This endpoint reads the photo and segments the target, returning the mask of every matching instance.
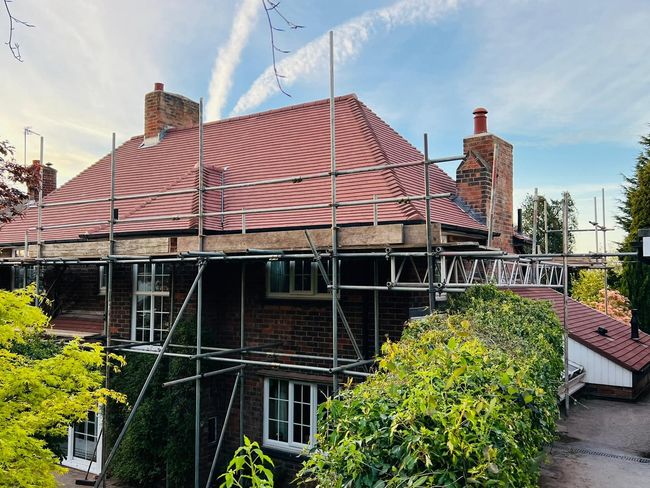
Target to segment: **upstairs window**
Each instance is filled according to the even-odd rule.
[[[172,282],[171,265],[160,263],[152,263],[150,264],[136,264],[133,268],[132,334],[132,340],[146,342],[163,340],[170,326],[171,312],[171,302],[172,298],[171,289]]]
[[[283,260],[271,261],[267,262],[266,283],[267,296],[274,298],[327,298],[331,296],[326,284],[321,275],[316,262],[308,259],[298,259],[296,260]],[[329,261],[323,261],[323,263],[329,275]]]

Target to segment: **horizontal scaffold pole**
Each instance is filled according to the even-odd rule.
[[[168,387],[193,381],[214,376],[225,374],[232,372],[239,371],[246,367],[244,365],[240,365],[222,369],[198,374],[188,377],[178,379],[163,383],[162,387]]]

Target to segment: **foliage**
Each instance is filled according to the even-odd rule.
[[[548,218],[548,230],[561,230],[563,227],[563,197],[557,200],[553,199],[547,200]],[[522,205],[522,229],[524,234],[532,237],[534,211],[533,210],[534,195],[528,193],[524,199]],[[543,252],[544,236],[544,197],[538,196],[538,203],[537,232],[537,241]],[[563,253],[562,232],[551,232],[548,238],[549,246],[548,253]],[[570,230],[578,227],[577,212],[574,201],[569,194],[568,203],[568,222]],[[569,253],[573,250],[575,242],[575,236],[570,233],[568,247]]]
[[[363,383],[343,390],[337,398],[327,400],[319,410],[317,446],[299,474],[300,483],[313,483],[321,487],[494,486],[537,487],[541,449],[555,438],[555,423],[558,416],[557,395],[562,369],[562,327],[548,303],[531,301],[491,287],[479,287],[471,290],[453,303],[447,314],[438,313],[408,324],[399,343],[385,343],[379,371]]]
[[[96,344],[83,344],[77,339],[61,347],[41,335],[49,320],[40,309],[32,304],[36,296],[34,286],[12,292],[0,290],[0,419],[0,487],[56,487],[54,473],[65,471],[58,465],[58,459],[48,446],[46,439],[66,434],[68,425],[85,419],[89,410],[95,409],[109,397],[119,402],[124,400],[122,396],[103,387],[103,365],[106,358],[101,346]],[[107,359],[116,369],[122,362],[120,357],[110,354]]]
[[[624,197],[619,207],[620,213],[617,217],[618,224],[626,231],[627,235],[619,250],[625,252],[635,251],[634,245],[638,239],[638,231],[643,228],[650,228],[650,135],[641,138],[642,150],[637,159],[633,175],[625,178],[623,189]],[[650,333],[650,266],[646,264],[639,265],[635,260],[625,260],[623,266],[621,290],[630,299],[631,307],[639,309],[639,317],[641,328]]]
[[[171,388],[162,388],[162,382],[195,374],[194,364],[183,358],[165,358],[161,364],[111,466],[111,475],[132,486],[145,487],[157,487],[161,486],[178,487],[191,486],[193,482],[194,442],[194,383],[179,384]],[[155,359],[153,355],[127,352],[127,364],[120,373],[111,378],[111,387],[127,396],[130,404],[134,403]],[[129,412],[125,406],[111,404],[108,416],[108,439],[111,446],[119,433]],[[189,322],[178,324],[173,343],[184,344],[196,343],[194,337],[195,325]]]
[[[604,278],[602,270],[591,269],[589,270],[580,270],[577,279],[573,281],[571,297],[595,309],[605,313],[605,299]],[[607,313],[612,317],[627,323],[629,323],[631,318],[631,312],[628,299],[618,291],[613,289],[607,289]]]
[[[14,149],[7,140],[0,140],[0,224],[8,222],[18,216],[24,208],[28,197],[26,193],[16,187],[16,185],[38,186],[40,179],[40,165],[34,164],[26,167],[16,162],[14,158]]]
[[[229,488],[233,487],[242,488],[246,487],[259,488],[272,488],[274,485],[273,473],[268,466],[274,467],[274,463],[269,456],[265,455],[257,442],[251,442],[247,436],[244,436],[244,445],[239,447],[235,452],[233,457],[227,467],[227,471],[219,477],[224,479],[219,488]]]

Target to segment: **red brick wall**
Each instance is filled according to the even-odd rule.
[[[501,235],[493,239],[492,246],[511,252],[515,251],[512,246],[513,226],[513,146],[507,142],[489,133],[484,133],[465,138],[463,142],[463,149],[465,154],[469,153],[469,157],[458,167],[456,180],[458,195],[485,218],[489,214],[490,200],[490,191],[492,183],[492,170],[496,166],[497,176],[495,191],[495,203],[494,230]],[[471,153],[478,153],[488,167],[486,167]],[[495,143],[498,147],[498,154],[496,164],[494,162],[494,151]]]
[[[266,297],[265,262],[249,262],[246,266],[245,324],[245,345],[251,345],[282,341],[282,345],[269,351],[325,356],[331,356],[332,346],[331,300],[270,299]],[[207,346],[237,348],[240,344],[240,311],[241,263],[209,263],[204,276],[203,344]],[[205,483],[216,444],[208,444],[208,417],[216,416],[220,426],[224,419],[234,380],[234,373],[205,379],[202,384],[202,479]],[[345,291],[341,292],[341,304],[357,341],[365,356],[372,357],[374,339],[373,296],[371,291]],[[399,338],[410,307],[422,305],[426,300],[426,293],[380,292],[380,336],[382,344],[387,336],[394,340]],[[245,373],[244,433],[254,440],[262,441],[263,417],[263,391],[264,377],[272,367],[247,366]],[[113,337],[130,338],[132,293],[132,265],[115,265],[113,279],[113,297],[111,333]],[[196,274],[196,265],[187,263],[174,266],[174,309],[178,311]],[[297,456],[278,451],[268,450],[276,462],[277,486],[288,486],[301,462]],[[220,464],[226,463],[239,443],[240,402],[238,392],[227,428]],[[372,267],[370,262],[347,260],[341,270],[343,282],[349,284],[372,283]],[[65,286],[81,290],[97,290],[97,267],[78,268],[71,275],[80,277]],[[244,357],[273,362],[284,362],[330,367],[332,362],[248,354]],[[339,320],[339,353],[341,357],[354,358],[354,353],[349,338]],[[328,373],[307,373],[278,369],[287,377],[313,378],[316,383],[331,382]],[[218,369],[234,364],[207,360],[203,362],[203,371]],[[191,320],[196,316],[196,302],[194,296],[185,315]],[[387,282],[388,264],[382,261],[380,283]],[[97,299],[87,307],[103,306],[103,300],[89,292],[88,297]]]
[[[158,90],[145,94],[145,112],[144,121],[145,129],[144,138],[157,137],[162,130],[169,127],[182,128],[192,127],[198,125],[199,119],[199,104],[183,96]]]

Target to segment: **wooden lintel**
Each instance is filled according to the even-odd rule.
[[[282,231],[262,232],[243,234],[231,234],[207,236],[204,242],[206,251],[244,252],[248,249],[275,249],[287,251],[302,250],[307,250],[309,247],[303,230],[294,230],[290,231]],[[403,244],[404,240],[404,224],[388,224],[376,226],[342,227],[339,231],[339,247],[344,248],[381,248]],[[313,229],[309,232],[317,248],[331,248],[331,229]],[[178,237],[178,253],[197,250],[197,237]]]

